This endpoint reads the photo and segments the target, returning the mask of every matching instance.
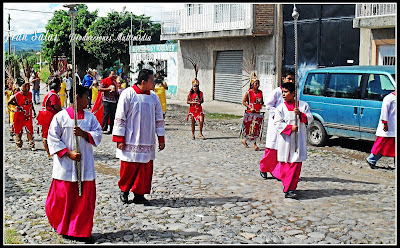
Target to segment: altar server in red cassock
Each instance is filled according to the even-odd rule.
[[[152,70],[143,69],[139,72],[137,84],[122,91],[118,102],[115,119],[115,124],[113,130],[113,141],[117,143],[117,147],[116,156],[121,160],[120,177],[118,184],[121,191],[120,198],[122,202],[128,203],[129,190],[134,193],[133,203],[142,204],[149,202],[144,198],[144,194],[150,194],[153,169],[153,161],[155,158],[156,134],[158,136],[159,150],[163,150],[165,146],[164,136],[165,134],[163,114],[161,104],[159,98],[152,90],[154,82],[154,76]]]
[[[279,134],[278,138],[277,155],[277,159],[280,163],[280,175],[284,188],[285,198],[295,198],[296,194],[295,191],[299,180],[302,163],[307,158],[306,141],[306,124],[311,123],[313,119],[309,106],[305,101],[299,101],[298,108],[295,108],[294,95],[295,97],[295,85],[291,83],[284,83],[282,86],[282,96],[285,101],[279,105],[276,109],[274,120],[274,124]],[[295,148],[295,138],[296,132],[298,136],[297,151]],[[300,116],[296,126],[295,117]]]
[[[88,111],[83,110],[87,107],[89,100],[89,92],[87,88],[77,85],[77,126],[75,126],[74,117],[74,110],[72,106],[57,113],[53,118],[50,125],[47,137],[50,154],[53,155],[53,167],[52,176],[53,180],[49,190],[45,206],[46,214],[49,220],[50,225],[60,234],[70,237],[81,238],[90,238],[92,230],[96,197],[95,176],[93,149],[92,147],[100,144],[102,136],[102,130],[100,125],[95,116]],[[81,167],[82,195],[79,197],[78,188],[76,162],[79,162]],[[79,148],[79,154],[76,149],[76,136],[78,136]],[[70,99],[73,103],[73,94],[70,94]]]
[[[393,92],[384,97],[382,104],[381,110],[380,121],[377,128],[376,134],[377,138],[371,150],[370,156],[366,159],[368,163],[372,169],[377,169],[376,164],[379,159],[384,156],[391,157],[395,157],[395,152],[396,122],[396,94],[397,93]]]

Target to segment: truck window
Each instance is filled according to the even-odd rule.
[[[362,74],[349,74],[345,73],[341,74],[337,73],[339,74],[331,74],[330,77],[328,86],[326,90],[326,96],[330,97],[343,98],[349,98],[356,99],[360,98],[361,88],[361,80]]]
[[[310,95],[322,96],[323,95],[324,81],[325,83],[326,74],[324,73],[312,73],[308,74],[306,82],[305,82],[303,94]]]
[[[394,86],[390,80],[386,75],[373,74],[369,74],[368,82],[366,92],[366,99],[373,100],[382,101],[384,97],[394,91],[395,91],[395,87]]]

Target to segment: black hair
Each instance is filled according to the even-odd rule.
[[[141,81],[148,81],[149,78],[152,74],[153,76],[153,71],[148,69],[143,69],[139,71],[139,73],[137,81],[137,82],[134,84],[139,85],[143,82]]]
[[[81,99],[82,97],[85,93],[89,93],[89,88],[87,88],[81,85],[77,84],[76,85],[76,93]],[[74,98],[73,89],[71,89],[71,91],[69,95],[70,99],[70,103],[73,103],[74,102]]]
[[[285,78],[290,75],[295,76],[295,72],[291,70],[288,69],[284,71],[283,70],[282,77],[286,77]]]
[[[61,82],[60,78],[56,77],[53,77],[50,82],[49,85],[50,90],[55,90],[59,88],[61,84]]]
[[[294,83],[284,82],[286,83],[282,83],[281,87],[289,90],[290,93],[293,93],[295,90],[295,85]]]
[[[192,85],[192,87],[190,91],[190,95],[193,95],[191,94],[197,93],[197,94],[200,98],[200,92],[201,92],[199,87],[198,86],[196,93],[194,90]]]

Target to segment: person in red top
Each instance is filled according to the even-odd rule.
[[[8,104],[16,105],[16,111],[14,115],[14,123],[13,130],[16,135],[15,140],[18,150],[21,150],[23,145],[22,136],[23,128],[25,127],[27,131],[27,135],[29,148],[33,151],[35,151],[35,144],[33,138],[33,124],[32,117],[36,119],[36,114],[34,108],[32,100],[32,92],[30,92],[30,83],[26,81],[22,84],[21,89],[22,91],[18,92],[9,99]]]
[[[103,119],[102,124],[102,129],[104,134],[111,134],[113,130],[115,115],[117,107],[118,95],[116,79],[117,78],[116,73],[113,69],[109,75],[110,76],[102,80],[99,87],[99,91],[103,93],[102,95],[102,99],[104,111]],[[107,131],[108,127],[108,122],[110,125],[110,131]]]
[[[61,79],[57,77],[52,79],[52,80],[49,84],[50,90],[45,97],[43,101],[42,109],[39,113],[38,118],[37,116],[38,123],[42,128],[43,145],[47,153],[49,158],[51,158],[47,142],[48,131],[51,121],[56,113],[61,112],[61,102],[58,93],[61,88]]]
[[[253,72],[251,81],[250,85],[250,89],[246,93],[242,102],[242,104],[246,106],[247,108],[246,112],[248,113],[255,113],[260,114],[261,109],[263,104],[264,104],[263,100],[263,96],[262,92],[259,88],[260,83],[254,72]],[[256,142],[256,138],[258,138],[258,135],[257,137],[253,137],[254,139],[254,150],[258,151],[260,150],[257,145]],[[248,147],[246,140],[247,139],[242,139],[242,143],[243,143],[245,147]],[[261,123],[256,124],[261,127]],[[245,133],[249,133],[246,131],[245,129]]]
[[[187,121],[190,115],[191,119],[191,123],[192,137],[193,141],[195,138],[195,124],[198,120],[200,123],[200,132],[198,137],[204,139],[206,139],[205,138],[202,133],[203,126],[204,120],[204,116],[201,105],[204,101],[203,97],[203,93],[199,90],[199,82],[197,78],[195,78],[192,82],[192,88],[189,93],[187,97],[187,104],[190,104],[189,115],[188,113],[187,119]]]

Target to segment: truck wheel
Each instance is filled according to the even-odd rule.
[[[320,121],[314,120],[307,128],[307,139],[310,145],[317,146],[317,147],[324,146],[328,138],[325,128],[323,126]]]

